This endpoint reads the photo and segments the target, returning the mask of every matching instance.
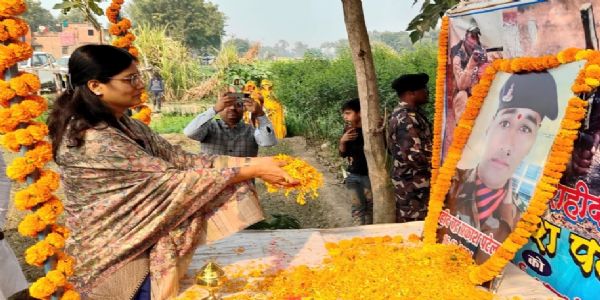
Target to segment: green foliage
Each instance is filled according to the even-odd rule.
[[[42,26],[53,29],[57,29],[57,22],[50,12],[50,11],[42,7],[40,1],[36,0],[26,0],[25,2],[27,7],[27,11],[21,16],[28,22],[32,32],[38,31],[39,27]]]
[[[223,44],[226,46],[233,45],[237,51],[239,57],[240,56],[241,56],[249,50],[251,46],[250,42],[246,39],[234,38],[229,40],[228,40]]]
[[[80,10],[72,10],[67,13],[68,14],[63,14],[59,15],[58,20],[61,25],[66,20],[69,24],[74,23],[82,23],[86,21],[86,17],[82,11]]]
[[[433,30],[436,26],[438,21],[445,13],[448,10],[461,1],[459,0],[425,0],[422,5],[420,13],[410,22],[406,30],[410,32],[410,37],[412,42],[414,43],[420,40],[426,32]],[[417,3],[417,0],[414,0],[413,5]]]
[[[173,133],[181,133],[187,124],[192,121],[195,116],[194,114],[190,114],[184,115],[173,113],[165,113],[159,118],[154,119],[150,124],[150,128],[156,132],[160,134]]]
[[[165,84],[165,96],[167,101],[177,101],[182,97],[186,90],[197,85],[202,79],[206,77],[209,71],[201,68],[197,60],[192,57],[188,48],[181,42],[168,37],[166,32],[166,28],[158,28],[145,24],[141,24],[135,28],[134,33],[136,36],[136,45],[139,49],[142,62],[156,71],[160,72]]]
[[[350,51],[346,48],[334,59],[330,60],[316,56],[307,56],[301,60],[279,61],[273,62],[270,69],[274,76],[274,89],[278,99],[283,103],[286,109],[286,123],[289,135],[302,135],[314,138],[323,138],[335,143],[339,139],[343,124],[340,111],[340,107],[345,100],[358,96],[356,79]],[[373,49],[373,55],[376,71],[381,107],[387,109],[388,115],[397,103],[398,99],[395,93],[391,88],[391,82],[400,75],[407,73],[426,72],[430,77],[430,91],[433,99],[437,53],[436,47],[431,44],[416,44],[415,49],[398,53],[386,45],[375,43]],[[432,103],[425,109],[432,115]]]
[[[287,215],[281,214],[272,214],[270,220],[264,220],[254,224],[246,229],[261,230],[266,230],[287,229],[300,229],[301,227],[299,221],[295,217]]]
[[[405,31],[395,32],[384,31],[386,32],[371,31],[373,32],[369,32],[369,36],[371,44],[379,42],[385,44],[393,49],[398,52],[415,49],[412,42],[411,43],[410,33]],[[421,40],[423,42],[429,42],[437,44],[438,33],[437,31],[433,31],[429,33],[425,33]]]
[[[77,11],[81,14],[85,20],[89,21],[95,28],[99,30],[102,28],[100,24],[96,19],[95,16],[103,16],[104,12],[102,8],[99,7],[99,3],[103,0],[62,0],[62,2],[54,5],[53,9],[60,9],[63,15],[68,15]]]
[[[212,47],[219,48],[221,41],[221,37],[224,33],[225,15],[219,11],[217,6],[209,2],[201,0],[135,0],[128,8],[128,12],[131,17],[133,22],[140,24],[144,23],[156,26],[165,27],[167,36],[181,40],[190,47],[199,50],[204,47],[208,48]]]
[[[257,85],[260,84],[261,79],[268,79],[272,77],[272,73],[263,65],[257,63],[253,64],[244,64],[236,63],[229,66],[225,71],[225,79],[227,83],[232,83],[235,77],[239,76],[244,82],[251,80],[255,81]]]

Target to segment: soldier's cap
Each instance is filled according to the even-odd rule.
[[[416,91],[422,89],[427,88],[427,84],[429,79],[428,75],[424,73],[420,73],[416,74],[406,74],[402,75],[393,81],[391,87],[396,91],[397,95],[401,95],[407,91]]]
[[[478,35],[481,35],[481,32],[478,26],[476,25],[471,25],[466,31],[466,33],[470,33]]]
[[[498,111],[509,108],[527,108],[539,113],[541,118],[547,117],[552,120],[556,120],[558,113],[558,107],[557,88],[556,83],[552,75],[545,71],[541,72],[535,72],[519,74],[512,74],[504,84],[500,91]]]

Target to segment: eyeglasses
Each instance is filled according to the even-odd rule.
[[[138,73],[136,74],[134,74],[128,77],[123,78],[119,78],[109,77],[108,79],[114,80],[129,81],[130,84],[135,87],[143,83],[144,83],[144,79],[142,75]]]

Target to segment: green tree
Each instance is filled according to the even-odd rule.
[[[61,14],[58,16],[58,20],[61,25],[65,21],[66,21],[70,24],[75,23],[84,23],[88,20],[86,20],[86,16],[84,14],[81,10],[71,10],[66,14]]]
[[[425,33],[435,28],[439,20],[445,13],[448,10],[461,1],[458,0],[424,0],[420,13],[410,22],[406,30],[410,32],[410,37],[412,42],[414,43],[423,38]],[[414,0],[413,5],[418,2],[418,0]]]
[[[133,22],[139,24],[152,24],[159,27],[166,26],[168,36],[182,40],[190,47],[195,49],[199,49],[203,47],[212,47],[219,48],[221,43],[221,38],[224,32],[225,15],[219,11],[217,6],[209,2],[202,0],[136,0],[128,6],[127,10]]]
[[[304,54],[309,48],[310,47],[306,44],[301,42],[296,42],[295,41],[294,46],[291,51],[293,56],[296,57],[300,57],[304,56]]]
[[[224,45],[233,45],[236,49],[238,53],[238,55],[242,55],[247,52],[250,48],[250,43],[247,39],[233,38],[231,39],[226,41]]]
[[[50,12],[50,11],[42,7],[40,1],[36,0],[25,0],[28,10],[23,14],[23,18],[28,22],[32,32],[37,32],[41,26],[43,26],[52,29],[56,29],[57,22]]]

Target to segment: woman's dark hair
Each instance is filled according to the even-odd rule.
[[[347,100],[341,107],[342,112],[346,110],[351,110],[358,113],[360,112],[360,102],[359,98],[355,98]]]
[[[53,154],[55,158],[61,143],[68,142],[68,146],[78,147],[82,144],[85,131],[103,122],[110,126],[121,129],[112,111],[101,101],[100,97],[93,93],[87,86],[88,81],[95,80],[104,83],[108,82],[112,76],[119,74],[130,66],[137,59],[127,51],[110,45],[97,45],[91,44],[79,47],[72,54],[68,63],[69,74],[68,78],[69,82],[67,90],[60,95],[54,102],[48,119],[49,135],[52,141]],[[66,130],[70,124],[70,130]]]

